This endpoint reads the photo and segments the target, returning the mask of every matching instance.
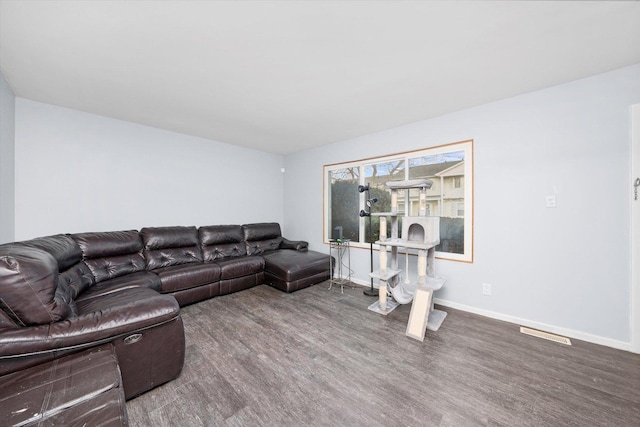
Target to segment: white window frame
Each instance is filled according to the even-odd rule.
[[[425,156],[430,156],[452,152],[464,151],[464,182],[463,186],[464,196],[464,252],[463,254],[436,251],[436,258],[471,263],[473,262],[474,244],[474,222],[473,217],[474,209],[473,170],[473,140],[468,140],[431,147],[424,149],[392,154],[378,157],[327,165],[323,166],[323,243],[328,244],[330,239],[329,220],[330,211],[329,202],[330,184],[329,180],[330,172],[341,169],[353,167],[359,168],[360,186],[365,184],[365,165],[400,160],[405,160],[405,172],[408,177],[409,169],[409,159]],[[364,243],[366,222],[367,218],[359,218],[359,242],[351,242],[351,246],[369,249],[369,243]],[[365,204],[366,193],[359,193],[359,209],[366,209]],[[409,193],[407,190],[406,195],[405,206],[409,205]],[[373,246],[378,250],[378,244]],[[353,215],[359,215],[355,211]],[[409,208],[404,210],[408,212]]]

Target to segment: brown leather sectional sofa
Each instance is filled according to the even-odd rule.
[[[0,246],[0,390],[0,425],[38,425],[47,417],[56,417],[69,425],[87,417],[79,405],[92,408],[93,425],[126,425],[124,401],[178,376],[183,366],[185,345],[180,307],[206,299],[235,292],[265,283],[288,293],[328,279],[331,273],[328,255],[308,250],[306,242],[285,240],[277,222],[241,225],[222,225],[195,227],[149,227],[136,231],[99,232],[55,235]],[[106,412],[96,411],[91,402],[103,394],[89,386],[84,399],[77,396],[46,411],[41,407],[42,390],[55,390],[40,382],[58,375],[61,383],[91,383],[91,374],[79,375],[80,368],[67,372],[59,372],[59,367],[75,363],[91,364],[93,359],[85,354],[105,345],[117,360],[117,375],[123,385],[109,388],[111,394],[123,393],[121,408],[124,417],[114,418]],[[95,417],[102,412],[106,418]],[[70,358],[77,361],[63,363]]]

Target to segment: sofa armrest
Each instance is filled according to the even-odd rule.
[[[142,288],[131,288],[86,301],[78,301],[79,316],[49,324],[0,330],[0,363],[4,360],[47,353],[56,353],[67,350],[84,348],[111,341],[118,337],[168,322],[179,316],[179,305],[173,296],[159,294],[153,290]]]
[[[291,249],[296,250],[302,252],[308,251],[308,242],[304,241],[292,241],[285,238],[284,237],[280,245],[281,250],[282,249]]]

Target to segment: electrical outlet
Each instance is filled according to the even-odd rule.
[[[488,296],[490,296],[492,293],[492,288],[491,284],[489,284],[483,283],[482,287],[482,291],[483,295]]]

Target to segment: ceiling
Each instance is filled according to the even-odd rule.
[[[0,0],[0,68],[16,96],[273,153],[286,154],[421,120],[631,65],[640,63],[640,2],[580,1],[221,1],[22,1]]]

